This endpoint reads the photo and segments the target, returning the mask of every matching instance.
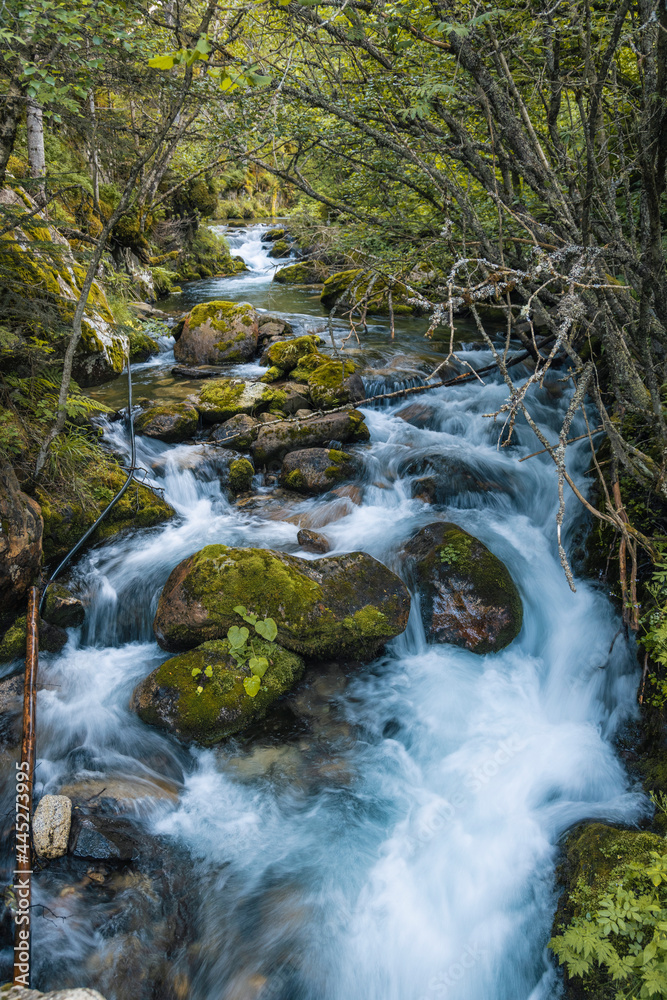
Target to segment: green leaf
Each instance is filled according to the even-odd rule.
[[[203,691],[203,687],[202,686],[198,686],[196,690],[196,694],[200,696]]]
[[[212,677],[213,673],[213,669],[212,665],[208,665],[205,669],[204,672],[205,676],[209,678]]]
[[[269,666],[268,660],[264,657],[252,657],[249,661],[249,666],[253,674],[259,677],[263,677]]]
[[[243,685],[248,696],[254,698],[260,689],[261,683],[260,677],[253,675],[253,676],[244,678]]]
[[[174,66],[176,59],[176,55],[172,53],[172,54],[154,57],[148,60],[148,65],[152,68],[161,69],[165,70],[170,69]]]
[[[239,649],[245,645],[249,636],[249,630],[244,627],[233,626],[228,630],[227,637],[232,649]]]
[[[262,621],[260,621],[255,624],[255,628],[258,634],[270,642],[274,641],[277,635],[278,630],[275,622],[271,617]]]
[[[233,611],[238,614],[242,616],[246,614],[247,613],[247,609],[246,607],[242,605],[238,605],[233,608]]]
[[[202,672],[200,668],[196,667],[192,669],[191,673],[192,677],[197,677]]]
[[[209,43],[206,35],[202,35],[199,39],[195,47],[195,51],[206,55],[211,51],[212,47]]]

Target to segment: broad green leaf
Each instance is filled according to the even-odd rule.
[[[277,635],[278,630],[275,622],[271,617],[262,621],[258,621],[255,625],[256,632],[268,641],[274,641]]]
[[[261,683],[260,677],[253,675],[253,676],[244,678],[243,685],[248,696],[254,698],[260,689]]]
[[[200,668],[196,667],[194,668],[193,668],[191,673],[193,677],[197,677],[202,672]]]
[[[264,657],[252,657],[249,661],[249,666],[253,674],[257,675],[260,678],[264,676],[269,665],[268,660]]]
[[[238,605],[233,608],[234,612],[242,616],[246,614],[247,613],[247,609],[246,607],[242,605]]]
[[[245,645],[249,636],[249,630],[244,627],[233,626],[228,630],[227,637],[232,649],[239,649]]]
[[[205,676],[209,678],[212,677],[213,673],[213,669],[212,665],[208,665],[205,669],[204,672]]]
[[[166,70],[172,68],[176,60],[175,53],[166,55],[154,57],[148,60],[148,65],[153,68]]]

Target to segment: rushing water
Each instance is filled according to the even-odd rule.
[[[128,812],[139,855],[120,870],[108,865],[101,884],[65,862],[36,877],[36,899],[46,907],[35,922],[36,986],[71,984],[96,986],[111,1000],[135,997],[222,1000],[542,1000],[559,995],[558,977],[545,951],[555,905],[554,870],[559,834],[585,817],[634,822],[644,806],[616,758],[610,741],[631,708],[636,682],[632,658],[621,639],[609,649],[619,624],[604,595],[582,579],[571,594],[555,548],[556,485],[552,464],[542,455],[518,466],[517,459],[539,447],[527,426],[519,425],[511,448],[497,449],[498,425],[485,416],[504,399],[504,388],[495,380],[434,391],[416,398],[431,408],[426,428],[416,428],[395,415],[406,403],[364,410],[371,444],[355,448],[366,464],[360,504],[332,497],[297,502],[273,498],[259,476],[256,506],[230,504],[220,487],[214,455],[202,445],[166,445],[139,438],[137,459],[179,514],[172,522],[100,545],[82,560],[74,576],[89,605],[86,623],[59,656],[45,657],[38,711],[39,793],[93,778],[101,789],[123,778],[162,797],[142,799]],[[298,553],[297,524],[324,525],[334,553],[363,549],[395,569],[402,542],[433,519],[453,520],[485,542],[509,567],[524,597],[523,632],[505,651],[488,657],[426,643],[415,604],[407,631],[367,668],[348,677],[334,665],[312,673],[283,714],[248,740],[209,750],[186,748],[140,722],[127,708],[132,688],[166,656],[152,640],[151,621],[167,573],[182,559],[209,542],[272,547]],[[276,286],[257,226],[230,239],[252,270],[236,279],[213,279],[187,287],[186,303],[223,296],[289,315],[298,331],[323,327],[321,308],[311,293]],[[411,497],[406,460],[440,455],[463,459],[491,488],[459,495],[437,509]],[[371,327],[364,349],[376,368],[400,352],[416,362],[438,359],[438,346],[423,346],[423,323],[404,321],[395,347],[381,322]],[[137,371],[136,381],[149,393],[168,391],[170,350]],[[534,411],[547,433],[555,434],[568,400],[540,389]],[[588,460],[585,442],[570,449],[571,472],[580,482]],[[126,427],[118,421],[107,426],[108,443],[127,453]],[[564,534],[570,548],[580,523],[573,501]],[[489,355],[473,346],[461,356],[479,366]]]

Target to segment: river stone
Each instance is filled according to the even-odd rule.
[[[272,247],[268,252],[268,257],[276,259],[286,258],[290,256],[292,249],[291,244],[285,239],[279,239],[274,242]]]
[[[425,527],[406,544],[403,551],[413,565],[421,600],[420,605],[427,640],[460,646],[480,654],[498,651],[511,643],[521,630],[523,611],[520,595],[506,567],[484,544],[452,523],[436,522]]]
[[[10,986],[8,990],[1,993],[2,1000],[106,1000],[98,991],[86,988],[69,988],[43,993],[39,991],[24,988],[20,986]]]
[[[8,462],[0,460],[0,607],[3,612],[16,608],[30,585],[35,579],[41,562],[43,525],[39,504],[21,491],[15,472]]]
[[[260,338],[266,338],[284,336],[291,336],[293,333],[293,328],[290,322],[284,317],[274,313],[259,313],[258,318],[259,334]]]
[[[16,618],[12,625],[7,629],[0,641],[0,663],[10,662],[15,659],[25,659],[27,630],[26,625],[26,614]],[[64,629],[40,619],[39,624],[39,651],[57,653],[66,645],[68,637]]]
[[[242,682],[251,675],[249,668],[242,667],[231,657],[228,640],[222,639],[205,642],[196,648],[166,661],[137,686],[132,696],[131,706],[144,722],[167,729],[183,740],[193,740],[206,745],[218,742],[245,728],[253,721],[263,716],[270,705],[293,686],[303,673],[304,663],[301,657],[273,642],[267,642],[255,636],[252,641],[255,654],[268,658],[269,667],[262,679],[261,686],[255,697],[249,697]],[[211,677],[204,675],[208,666],[213,670]],[[201,670],[200,674],[193,678],[192,670]],[[197,686],[203,687],[201,693],[197,693]]]
[[[254,474],[254,469],[252,463],[246,458],[237,458],[229,465],[228,483],[232,493],[237,494],[248,492],[251,487]]]
[[[304,261],[280,268],[276,272],[272,281],[283,284],[315,284],[322,283],[326,278],[328,271],[327,267],[321,261],[315,260]]]
[[[61,628],[78,627],[83,624],[85,617],[85,609],[83,603],[63,584],[55,583],[50,586],[47,592],[44,611],[44,620],[50,624]]]
[[[229,627],[242,624],[234,607],[242,604],[262,618],[273,617],[278,628],[277,643],[304,656],[320,659],[340,655],[350,655],[360,660],[371,659],[385,643],[405,629],[411,599],[403,582],[381,563],[365,553],[357,552],[308,561],[282,552],[255,548],[233,548],[220,544],[208,546],[181,562],[170,574],[160,597],[154,623],[154,632],[161,647],[170,651],[190,649],[205,641],[226,637]]]
[[[242,449],[249,448],[255,438],[260,425],[259,421],[246,414],[238,414],[213,427],[208,440],[224,446]]]
[[[339,445],[368,440],[370,435],[361,414],[354,409],[300,420],[282,421],[260,428],[251,449],[257,466],[262,466],[277,461],[281,461],[288,452],[304,448],[328,446],[333,441]]]
[[[438,411],[436,407],[425,403],[411,403],[395,413],[396,416],[413,426],[420,429],[431,427],[438,415]]]
[[[134,421],[135,431],[139,434],[169,443],[177,443],[192,437],[197,430],[199,421],[198,410],[189,402],[175,402],[163,404],[152,404],[135,417]]]
[[[306,528],[298,530],[297,541],[301,548],[307,551],[321,554],[325,554],[329,552],[331,547],[327,538],[322,534]]]
[[[288,373],[297,368],[305,357],[315,355],[324,358],[317,349],[321,341],[319,336],[311,334],[284,341],[278,341],[269,347],[267,353],[267,360],[270,365]]]
[[[61,857],[66,854],[71,824],[72,803],[69,797],[62,795],[44,795],[40,801],[34,813],[32,826],[33,842],[36,853],[42,857],[50,859]]]
[[[260,382],[247,382],[240,379],[225,378],[207,382],[203,385],[195,405],[206,423],[218,423],[226,420],[237,414],[258,414],[269,409],[281,411],[285,396],[279,390]]]
[[[315,495],[326,492],[341,480],[353,477],[360,470],[360,462],[353,456],[341,450],[314,448],[296,451],[288,454],[283,461],[281,475],[281,484],[286,488],[302,493]]]
[[[488,473],[477,459],[474,466],[459,454],[447,455],[430,453],[407,458],[398,465],[397,473],[401,477],[417,477],[412,484],[412,496],[428,495],[432,503],[447,504],[453,497],[466,493],[479,493],[492,492],[497,494],[509,492],[514,485],[513,474],[488,463]]]
[[[283,238],[286,234],[286,230],[281,227],[274,227],[263,233],[261,237],[261,242],[275,242]]]
[[[252,359],[257,347],[258,332],[257,315],[251,304],[220,301],[213,301],[195,306],[186,318],[183,330],[174,348],[174,355],[177,362],[188,365],[215,364],[246,361]]]

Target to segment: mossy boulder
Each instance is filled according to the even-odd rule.
[[[210,441],[221,446],[243,450],[249,448],[256,436],[261,425],[259,421],[246,414],[237,414],[214,427],[209,436]]]
[[[353,477],[360,470],[360,463],[354,456],[340,450],[315,448],[296,451],[288,454],[283,461],[281,473],[281,482],[284,487],[302,493],[316,495],[326,492],[342,481]]]
[[[331,409],[345,404],[349,402],[360,402],[366,397],[363,380],[356,373],[356,365],[350,361],[339,362],[333,359],[326,359],[310,372],[307,382],[309,393],[314,406],[320,409]]]
[[[452,523],[436,522],[425,527],[406,544],[403,553],[410,561],[421,598],[421,612],[427,640],[460,646],[480,654],[498,651],[511,643],[521,630],[523,611],[520,595],[506,567],[483,543]]]
[[[384,315],[389,313],[387,296],[388,284],[384,277],[371,275],[358,268],[335,273],[325,280],[320,299],[322,303],[327,309],[331,309],[336,303],[350,305],[363,299],[373,281],[369,300],[365,303],[368,313]],[[408,290],[401,282],[395,282],[392,286],[392,306],[395,315],[409,315],[418,310],[407,302]]]
[[[239,414],[258,414],[266,411],[281,412],[285,398],[284,393],[261,382],[247,382],[239,379],[221,378],[204,383],[195,404],[204,421],[208,423],[219,423]]]
[[[85,452],[77,463],[77,476],[71,479],[63,479],[56,486],[40,485],[36,491],[41,508],[44,525],[43,548],[46,562],[63,557],[96,520],[127,479],[127,473],[114,458],[95,445]],[[96,544],[126,529],[150,527],[170,519],[176,513],[162,498],[144,485],[133,485],[113,508],[90,540],[90,544]]]
[[[279,239],[274,242],[271,248],[268,252],[268,256],[275,259],[285,258],[290,256],[292,249],[290,243],[283,239]]]
[[[13,467],[6,460],[0,460],[0,609],[4,612],[17,607],[29,587],[36,579],[42,556],[43,523],[40,508],[36,501],[22,492]]]
[[[185,402],[175,403],[155,404],[148,407],[136,417],[134,422],[136,432],[141,435],[171,443],[179,442],[191,438],[198,428],[199,416],[197,409],[191,403]]]
[[[187,316],[182,332],[174,348],[175,359],[180,363],[191,365],[217,364],[247,361],[254,356],[257,348],[258,331],[257,314],[251,305],[244,303],[213,301],[195,306]]]
[[[179,564],[170,575],[160,597],[154,624],[155,635],[163,648],[174,651],[192,648],[205,641],[226,637],[228,628],[238,623],[237,605],[242,604],[261,617],[273,617],[278,627],[277,643],[304,656],[320,659],[346,654],[360,660],[371,659],[387,641],[405,630],[410,604],[409,593],[400,579],[383,565],[365,553],[358,552],[309,561],[272,550],[209,545]]]
[[[290,373],[300,365],[303,359],[311,355],[323,357],[318,351],[318,346],[321,342],[319,336],[311,334],[288,340],[281,341],[271,344],[267,352],[267,358],[269,365],[281,370],[285,374]]]
[[[160,349],[159,342],[139,328],[130,327],[128,335],[129,339],[130,361],[134,363],[140,363],[159,353]]]
[[[48,588],[44,609],[44,619],[50,624],[62,628],[77,627],[84,623],[85,615],[85,609],[83,603],[64,585],[56,582]]]
[[[274,227],[267,230],[261,237],[261,242],[270,243],[283,239],[286,233],[285,229],[281,227]]]
[[[230,654],[227,639],[207,641],[190,651],[167,660],[136,687],[130,705],[146,723],[168,730],[182,740],[209,745],[216,743],[242,730],[255,720],[263,716],[273,702],[292,687],[304,672],[304,663],[300,656],[279,646],[255,637],[253,643],[255,655],[267,657],[269,664],[256,697],[249,697],[242,682],[251,675],[248,667],[240,667]],[[195,679],[192,675],[193,669],[202,671]],[[211,676],[207,677],[205,672],[208,667],[212,668]]]
[[[6,631],[0,641],[0,663],[6,663],[16,659],[25,659],[26,653],[26,638],[27,632],[26,615],[18,616]],[[67,642],[67,634],[63,628],[40,619],[39,626],[39,648],[41,652],[59,652]]]
[[[327,274],[327,268],[322,262],[314,260],[304,261],[278,269],[275,274],[273,280],[278,283],[285,284],[314,284],[323,282]]]
[[[333,441],[343,444],[368,441],[370,434],[361,414],[354,409],[335,413],[321,415],[299,420],[279,421],[260,428],[251,447],[256,466],[266,466],[283,459],[288,452],[313,447],[330,447]]]
[[[251,462],[245,458],[237,458],[229,465],[229,486],[232,492],[237,494],[249,491],[251,487],[254,473],[254,468]]]

